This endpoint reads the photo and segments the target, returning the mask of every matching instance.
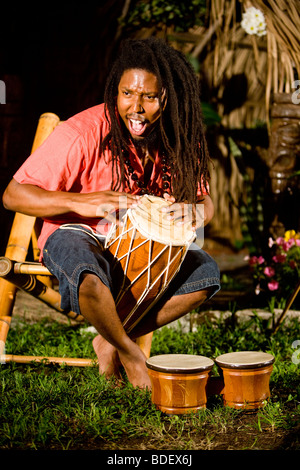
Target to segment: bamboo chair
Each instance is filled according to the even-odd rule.
[[[60,307],[60,294],[53,287],[53,277],[46,267],[39,263],[39,251],[37,245],[37,240],[41,225],[41,220],[16,212],[14,219],[4,257],[0,257],[0,363],[13,362],[26,364],[33,361],[40,362],[45,360],[51,363],[65,364],[75,366],[88,366],[97,364],[96,360],[92,359],[57,357],[5,355],[5,345],[11,322],[17,290],[21,289],[37,298],[59,312],[78,322],[84,322],[84,318],[76,313],[63,311]],[[60,122],[59,117],[52,113],[41,114],[38,124],[32,148],[32,152],[38,148]],[[136,340],[146,356],[150,356],[152,332]],[[34,262],[25,260],[31,243]]]

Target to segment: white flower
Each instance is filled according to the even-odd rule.
[[[254,7],[250,7],[243,13],[242,18],[241,25],[247,34],[253,35],[262,36],[266,34],[266,24],[264,16],[262,12],[258,9]]]
[[[275,241],[271,238],[273,237],[269,237],[268,242],[268,246],[271,248],[275,243]]]

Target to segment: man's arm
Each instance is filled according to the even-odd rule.
[[[19,184],[13,179],[9,184],[3,195],[3,204],[5,208],[14,211],[41,218],[49,218],[72,212],[73,212],[83,217],[90,218],[106,217],[108,213],[114,210],[128,208],[139,200],[140,197],[125,193],[110,191],[102,191],[90,193],[77,193],[58,191],[49,191],[34,185],[28,184]]]

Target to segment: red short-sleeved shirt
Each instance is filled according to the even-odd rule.
[[[14,175],[14,179],[19,183],[35,185],[49,191],[61,191],[81,193],[87,193],[99,191],[111,190],[112,169],[111,154],[109,150],[101,151],[100,147],[103,140],[109,131],[109,126],[104,113],[104,104],[100,104],[77,114],[58,126],[54,130],[41,146],[28,158]],[[50,234],[54,232],[60,225],[67,223],[76,223],[87,224],[94,230],[103,233],[99,219],[88,219],[72,213],[49,219],[45,219],[38,243],[41,250]],[[160,157],[157,153],[148,187],[149,191],[161,197],[166,191],[162,189],[162,174]],[[132,167],[139,178],[143,176],[144,170],[141,162],[133,146],[130,151],[130,158]],[[134,181],[131,189],[120,187],[119,191],[138,193],[139,189]],[[207,193],[203,189],[203,194]]]

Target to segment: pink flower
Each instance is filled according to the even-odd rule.
[[[255,288],[255,294],[258,295],[259,295],[261,289],[260,288],[260,284],[258,284]]]
[[[295,240],[292,238],[287,241],[284,241],[282,245],[282,247],[285,252],[289,251],[290,248],[295,244]]]
[[[262,256],[256,257],[258,256],[252,256],[249,260],[249,265],[252,266],[259,264],[263,264],[265,260],[264,259]]]
[[[286,240],[282,237],[278,237],[276,240],[277,245],[279,246],[283,245],[283,244],[285,241]]]
[[[264,274],[269,277],[271,277],[275,275],[275,270],[271,267],[266,267],[264,270]]]
[[[296,239],[295,242],[296,246],[298,246],[299,248],[300,244],[300,239]]]
[[[278,289],[279,285],[280,284],[276,281],[274,280],[268,283],[268,287],[270,291],[274,291]]]
[[[295,269],[297,265],[295,261],[294,260],[290,260],[289,262],[289,266],[293,269]]]
[[[277,263],[283,263],[286,259],[286,254],[278,254],[280,255],[276,255],[272,257],[273,261]]]
[[[253,257],[250,257],[248,261],[249,261],[249,265],[252,266],[258,264],[258,258],[255,256],[251,256]]]

